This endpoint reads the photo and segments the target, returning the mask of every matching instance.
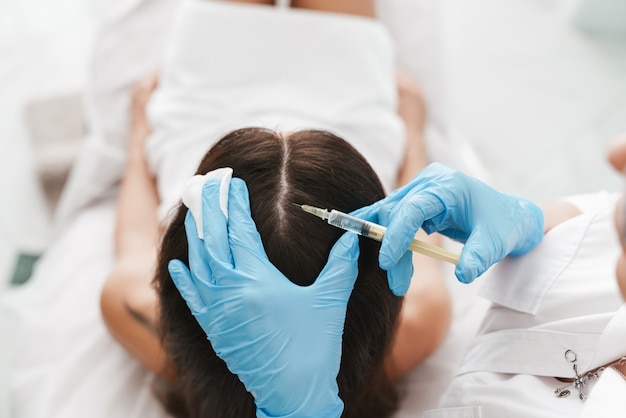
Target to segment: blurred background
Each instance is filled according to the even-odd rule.
[[[0,203],[0,279],[3,288],[11,280],[19,281],[26,279],[31,263],[49,244],[53,211],[71,164],[77,153],[87,125],[83,105],[83,94],[87,80],[87,68],[95,30],[95,22],[92,2],[84,0],[0,0],[0,191],[2,195]],[[22,263],[17,265],[21,253]]]

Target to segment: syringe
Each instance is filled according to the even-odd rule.
[[[328,222],[329,224],[344,230],[352,232],[381,242],[387,229],[380,225],[352,216],[334,209],[330,211],[309,205],[298,205],[306,212],[312,214]],[[456,265],[459,259],[459,254],[457,254],[437,246],[422,241],[415,238],[407,249],[423,254],[439,260],[446,261]]]

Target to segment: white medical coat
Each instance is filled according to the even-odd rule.
[[[494,267],[485,278],[481,294],[492,302],[478,334],[471,344],[454,380],[440,401],[440,409],[424,412],[424,418],[459,417],[529,418],[578,417],[587,404],[579,399],[577,390],[572,387],[570,397],[558,398],[554,390],[567,385],[554,377],[574,378],[573,364],[564,355],[569,350],[575,353],[578,370],[580,374],[608,363],[626,354],[626,309],[615,280],[615,266],[620,250],[618,238],[613,225],[613,213],[618,194],[599,193],[571,198],[581,208],[583,214],[564,222],[547,233],[542,243],[526,256],[509,259]],[[589,382],[584,392],[590,397],[597,382]],[[623,410],[617,410],[613,416],[623,416]],[[585,417],[592,415],[590,402]]]

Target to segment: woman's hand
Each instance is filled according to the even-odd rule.
[[[407,183],[421,170],[428,164],[429,160],[425,142],[424,133],[426,118],[426,107],[421,90],[417,83],[409,76],[402,72],[398,72],[396,76],[396,82],[398,94],[398,103],[397,112],[404,124],[406,142],[405,146],[404,159],[398,173],[397,183],[397,187],[403,186]]]
[[[128,149],[130,156],[136,156],[143,157],[143,149],[145,141],[151,130],[146,113],[146,107],[154,91],[158,84],[158,74],[155,73],[143,80],[135,86],[132,94],[130,110],[131,111],[130,128],[130,135]]]

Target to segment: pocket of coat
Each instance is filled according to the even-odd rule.
[[[482,418],[482,412],[480,406],[463,406],[465,407],[444,408],[425,411],[422,415],[422,418]]]

